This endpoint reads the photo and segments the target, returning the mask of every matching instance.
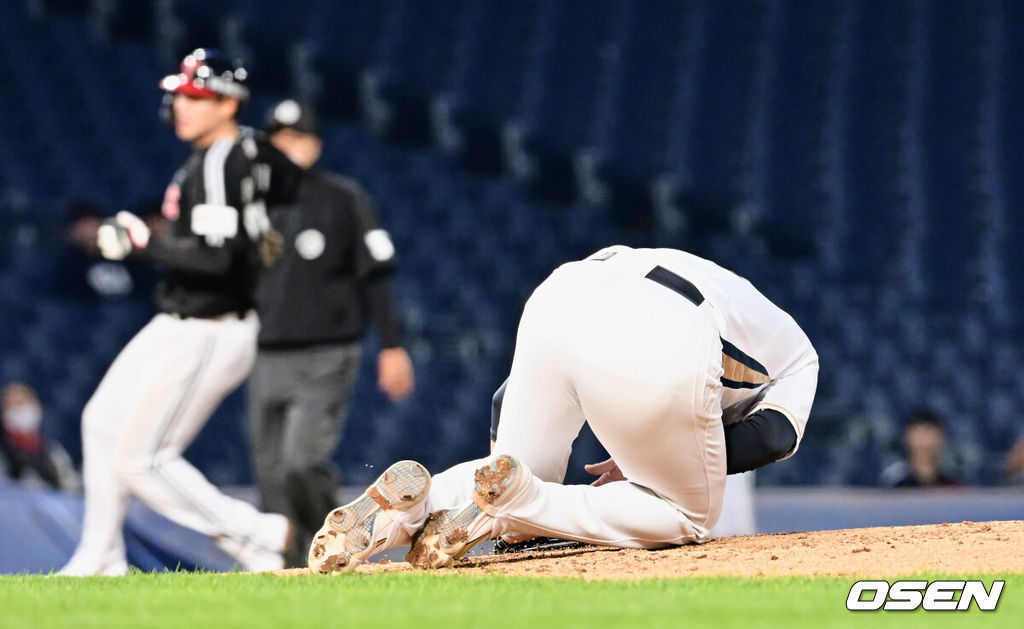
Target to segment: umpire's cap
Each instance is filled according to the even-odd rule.
[[[268,134],[272,134],[282,129],[289,128],[299,132],[317,136],[319,135],[318,123],[316,115],[312,108],[293,99],[287,99],[278,103],[268,111],[265,126],[265,130]]]
[[[249,98],[249,89],[247,85],[248,73],[239,60],[229,59],[216,50],[205,48],[198,48],[185,56],[181,64],[179,73],[166,76],[160,83],[160,87],[166,92],[174,94],[183,94],[197,98],[212,98],[223,96],[235,98],[242,102]]]

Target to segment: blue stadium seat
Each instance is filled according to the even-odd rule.
[[[181,31],[173,42],[175,58],[180,60],[184,55],[198,47],[225,48],[224,27],[227,18],[238,5],[237,0],[209,3],[202,0],[173,0],[174,14],[180,23]]]
[[[575,4],[547,0],[540,3],[537,28],[533,35],[523,92],[519,95],[515,117],[506,128],[506,150],[520,154],[511,165],[519,177],[529,181],[537,192],[556,199],[571,200],[577,196],[573,170],[573,156],[577,150],[592,143],[596,123],[598,94],[601,77],[611,62],[608,46],[612,39],[621,2],[603,0],[589,3],[583,12]],[[581,72],[582,67],[592,71]]]
[[[599,90],[592,141],[576,155],[577,178],[584,196],[592,203],[612,205],[622,225],[642,225],[651,223],[652,196],[649,182],[663,169],[670,128],[673,124],[671,113],[676,86],[695,59],[688,58],[689,43],[686,36],[697,16],[694,6],[677,3],[624,4],[619,7],[621,24],[613,33],[609,68]]]
[[[901,222],[902,198],[899,155],[900,147],[900,120],[904,117],[902,96],[907,80],[907,63],[910,29],[910,18],[907,2],[894,2],[870,6],[857,4],[853,38],[855,64],[849,87],[851,99],[847,104],[846,153],[848,202],[849,215],[844,220],[847,230],[840,243],[844,260],[844,276],[853,281],[874,280],[893,264],[899,241],[905,230]]]
[[[832,39],[840,8],[836,2],[819,2],[812,5],[797,3],[783,3],[778,17],[779,31],[774,40],[778,50],[775,68],[769,80],[773,83],[768,105],[769,145],[760,149],[766,151],[765,196],[763,212],[757,219],[756,230],[766,237],[769,250],[775,257],[812,256],[817,253],[824,203],[822,184],[824,180],[824,132],[827,110],[828,83],[836,70],[832,65],[834,45]]]
[[[285,94],[298,92],[293,71],[293,51],[303,35],[307,20],[315,11],[303,1],[284,3],[261,0],[240,0],[237,8],[225,22],[230,38],[224,45],[227,50],[243,59],[250,74],[251,89],[256,93]]]
[[[87,13],[93,0],[45,0],[41,3],[47,11],[59,14],[69,14],[81,16]]]
[[[555,266],[612,243],[684,247],[736,269],[794,315],[815,342],[822,366],[818,397],[800,457],[765,470],[761,482],[876,483],[877,467],[898,455],[899,426],[908,407],[932,403],[953,425],[965,479],[996,483],[994,460],[1016,429],[1011,410],[1024,404],[1021,339],[1024,303],[1019,244],[1024,241],[1024,185],[1016,174],[1024,160],[1024,97],[1011,79],[1024,49],[1024,8],[1013,1],[951,5],[900,0],[878,3],[773,1],[738,4],[695,0],[650,5],[613,0],[585,3],[532,0],[523,3],[407,2],[282,3],[264,0],[87,3],[47,0],[34,18],[24,2],[0,2],[0,83],[0,184],[0,377],[28,379],[40,388],[60,423],[59,436],[74,451],[80,411],[106,366],[149,313],[124,307],[81,312],[42,292],[60,214],[70,197],[90,196],[114,209],[159,194],[188,148],[158,123],[156,81],[196,44],[249,51],[257,91],[245,119],[260,124],[266,106],[283,90],[316,99],[324,119],[325,166],[358,178],[372,194],[399,250],[396,285],[421,385],[411,401],[393,406],[376,390],[372,361],[367,359],[353,402],[347,447],[336,457],[351,483],[364,482],[396,456],[420,458],[434,470],[485,452],[488,399],[510,364],[519,314],[531,291]],[[202,458],[219,440],[237,440],[243,407],[236,396],[195,451]],[[246,478],[244,448],[239,444],[213,473],[223,480]],[[394,140],[426,142],[434,135],[439,149],[396,147]],[[112,38],[87,22],[100,15]]]
[[[427,4],[411,1],[396,2],[394,11],[390,14],[381,35],[377,62],[363,84],[363,96],[367,103],[366,113],[374,126],[391,140],[416,144],[427,144],[431,139],[431,104],[435,95],[442,91],[447,75],[454,62],[458,21],[452,17],[461,15],[465,0],[441,0]]]
[[[104,15],[105,27],[111,36],[121,41],[144,43],[148,44],[154,41],[156,35],[158,15],[154,2],[141,2],[130,0],[116,0],[109,4]]]
[[[763,36],[765,4],[710,3],[700,18],[704,26],[704,46],[694,81],[696,92],[703,95],[694,102],[680,101],[678,105],[695,107],[693,112],[673,112],[692,121],[689,133],[678,135],[677,140],[686,142],[685,146],[669,147],[670,153],[681,156],[681,161],[669,165],[669,172],[681,178],[676,191],[683,199],[677,204],[685,209],[688,223],[695,230],[729,230],[736,205],[742,200],[740,185],[743,173],[746,136],[753,112],[759,47]]]
[[[505,167],[501,136],[502,124],[516,113],[517,97],[522,92],[532,38],[536,29],[537,0],[513,3],[469,3],[461,20],[455,59],[445,81],[444,90],[434,100],[434,132],[447,152],[457,158],[462,166],[472,171],[499,174]]]
[[[1004,272],[1005,286],[1011,313],[1009,327],[1019,338],[1024,331],[1024,274],[1020,273],[1020,243],[1024,241],[1024,215],[1018,210],[1024,203],[1024,182],[1016,174],[1024,160],[1024,142],[1021,138],[1024,131],[1024,94],[1012,87],[1009,79],[1019,55],[1024,54],[1024,43],[1017,29],[1024,19],[1024,7],[1017,3],[1008,2],[997,5],[1004,13],[998,18],[1006,29],[1002,62],[1004,82],[998,104],[998,110],[1002,116],[1000,167],[1006,197],[1003,230],[998,246],[999,255]]]
[[[319,82],[315,100],[321,113],[330,118],[355,119],[361,115],[360,86],[363,73],[377,61],[379,39],[389,14],[397,10],[397,3],[380,3],[373,0],[353,0],[348,2],[321,4],[318,11],[310,13],[306,31],[310,37],[313,70]]]
[[[928,214],[943,216],[942,221],[928,221],[924,258],[930,302],[937,309],[954,309],[980,303],[984,297],[977,292],[979,267],[981,226],[979,221],[980,197],[977,192],[978,162],[977,144],[979,119],[978,101],[982,74],[978,52],[983,44],[981,22],[984,4],[970,4],[944,7],[942,11],[926,4],[931,10],[927,16],[930,41],[943,44],[930,46],[925,87],[928,108],[924,113],[923,142],[925,146]]]

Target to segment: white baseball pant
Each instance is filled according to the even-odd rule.
[[[261,513],[248,503],[224,495],[181,455],[226,395],[243,381],[253,365],[259,322],[254,312],[241,319],[231,314],[214,319],[183,319],[160,313],[136,335],[118,355],[84,410],[82,426],[84,456],[85,514],[81,541],[63,572],[69,574],[117,573],[127,568],[122,527],[129,495],[136,495],[152,509],[179,524],[216,538],[221,547],[249,568],[275,568],[290,525],[283,515]]]
[[[493,537],[508,532],[541,535],[628,548],[656,548],[703,541],[720,515],[726,475],[724,433],[721,418],[722,345],[716,327],[706,311],[678,293],[645,278],[622,273],[596,260],[565,264],[540,285],[528,301],[520,323],[515,353],[492,457],[464,463],[434,476],[424,514],[465,504],[473,488],[473,471],[494,456],[509,453],[533,471],[532,487],[502,508],[494,523]],[[572,444],[585,420],[629,480],[600,486],[562,485]],[[413,513],[403,517],[406,530],[414,530]],[[388,545],[409,543],[396,535]]]

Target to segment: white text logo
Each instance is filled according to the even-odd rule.
[[[985,584],[981,581],[966,581],[942,580],[929,583],[923,580],[894,581],[891,585],[887,581],[865,580],[854,583],[849,593],[846,604],[848,611],[875,611],[882,609],[887,611],[924,609],[928,611],[967,611],[974,600],[979,611],[995,611],[1003,589],[1004,581],[994,581],[990,590],[986,590]]]

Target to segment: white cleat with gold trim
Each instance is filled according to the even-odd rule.
[[[414,461],[404,460],[391,465],[362,495],[346,505],[334,509],[327,515],[324,525],[314,537],[308,556],[308,564],[311,571],[323,574],[351,571],[373,554],[385,548],[389,537],[400,525],[393,516],[397,512],[406,511],[421,504],[428,497],[431,481],[430,474],[422,465]]]

